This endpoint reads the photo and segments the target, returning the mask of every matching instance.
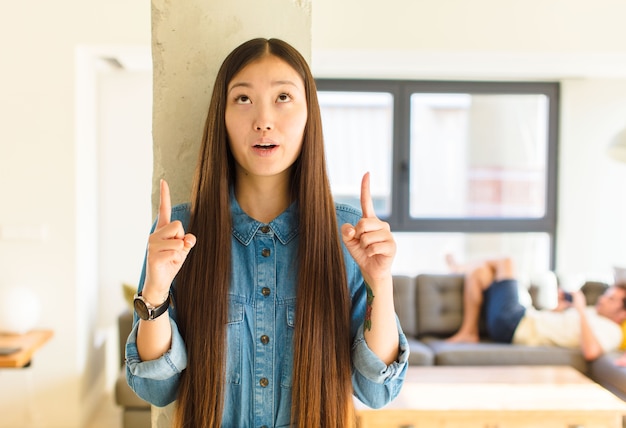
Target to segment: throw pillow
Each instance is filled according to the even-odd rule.
[[[133,303],[135,293],[136,295],[137,290],[137,286],[131,284],[125,283],[123,283],[122,286],[124,299],[126,302],[131,313],[134,312],[134,305]]]

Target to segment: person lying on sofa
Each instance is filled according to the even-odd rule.
[[[509,258],[486,260],[466,268],[461,267],[448,256],[448,264],[457,273],[465,273],[464,286],[464,307],[462,324],[458,332],[449,338],[448,342],[477,342],[479,338],[479,317],[484,306],[487,333],[490,339],[497,342],[531,345],[551,345],[572,348],[580,348],[585,359],[592,360],[607,352],[618,349],[622,341],[621,323],[626,322],[626,283],[617,283],[607,289],[599,298],[595,306],[587,306],[584,294],[580,291],[572,292],[572,302],[566,301],[564,293],[559,292],[559,304],[555,310],[539,310],[524,307],[519,301],[513,261]]]

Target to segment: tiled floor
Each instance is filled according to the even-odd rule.
[[[86,428],[121,428],[121,408],[116,405],[111,395],[107,395],[91,421]]]

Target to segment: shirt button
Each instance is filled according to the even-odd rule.
[[[260,229],[262,233],[268,233],[270,231],[270,227],[266,225],[264,227],[263,225]]]
[[[268,296],[271,294],[271,290],[267,287],[263,287],[261,291],[263,296],[267,297]]]
[[[259,382],[260,386],[264,388],[268,386],[269,384],[269,380],[266,378],[261,378]]]
[[[265,345],[269,343],[270,340],[269,336],[265,335],[263,335],[260,337],[261,343]]]
[[[270,251],[271,250],[266,248],[264,249],[263,249],[261,254],[262,254],[263,257],[269,257],[271,253]]]

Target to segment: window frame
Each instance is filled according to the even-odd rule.
[[[321,78],[316,80],[317,90],[324,92],[330,91],[353,92],[387,92],[393,95],[393,110],[391,215],[383,220],[388,222],[394,232],[447,233],[525,233],[532,232],[547,233],[550,243],[550,255],[549,266],[553,269],[555,265],[557,222],[559,113],[560,107],[560,86],[559,82],[465,81],[386,80],[370,79],[333,79]],[[520,94],[536,94],[545,95],[548,101],[546,171],[545,212],[541,218],[522,217],[494,218],[487,217],[437,218],[411,218],[410,213],[410,121],[411,95],[416,93],[450,93],[519,95]]]

